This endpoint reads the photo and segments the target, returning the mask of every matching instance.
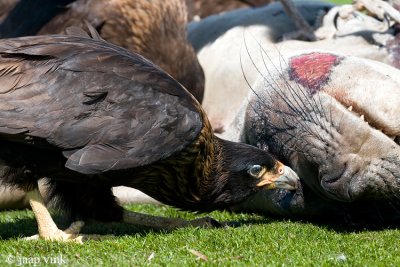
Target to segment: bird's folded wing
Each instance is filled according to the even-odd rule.
[[[67,167],[83,173],[95,173],[115,169],[142,166],[164,158],[180,150],[195,140],[202,128],[203,118],[200,106],[182,86],[159,68],[140,56],[106,42],[93,40],[89,38],[57,36],[41,36],[4,40],[0,40],[0,134],[2,139],[27,143],[34,146],[39,140],[42,147],[64,151],[67,158]]]

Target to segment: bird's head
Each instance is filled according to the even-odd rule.
[[[268,189],[273,189],[277,188],[290,190],[294,190],[298,187],[298,183],[299,179],[297,175],[290,167],[286,166],[277,160],[272,168],[266,165],[259,165],[257,164],[249,166],[247,171],[250,176],[254,179],[256,179],[256,186],[261,188]]]
[[[289,190],[296,190],[299,184],[299,178],[295,172],[289,167],[284,165],[268,152],[249,145],[225,141],[220,139],[220,149],[221,153],[217,156],[215,177],[218,185],[215,185],[215,193],[219,194],[215,202],[220,204],[231,203],[237,203],[244,200],[261,189],[273,189],[277,188]]]

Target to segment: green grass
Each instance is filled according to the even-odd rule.
[[[350,0],[330,0],[326,2],[328,2],[333,3],[337,5],[350,4],[353,2]]]
[[[342,232],[326,226],[315,225],[310,223],[270,219],[256,215],[232,214],[225,212],[213,212],[211,216],[221,221],[238,221],[238,226],[225,228],[213,229],[187,228],[169,232],[154,232],[123,224],[101,224],[91,223],[85,226],[84,232],[89,233],[114,234],[116,236],[100,241],[88,241],[83,244],[23,240],[19,237],[33,235],[36,231],[36,225],[32,211],[25,211],[0,212],[0,266],[35,266],[53,266],[57,265],[44,262],[52,260],[66,266],[233,266],[400,266],[399,248],[400,230],[390,229],[375,231]],[[192,218],[197,217],[190,213],[181,212],[163,206],[141,205],[128,208],[142,212],[175,217]],[[194,250],[206,256],[206,260],[197,258],[190,250]],[[56,216],[57,223],[61,225],[61,217]],[[148,259],[151,254],[155,255],[152,259]]]

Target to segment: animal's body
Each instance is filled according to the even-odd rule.
[[[296,192],[273,191],[261,193],[255,198],[243,204],[238,210],[255,210],[268,214],[276,214],[295,217],[319,219],[349,223],[371,223],[377,225],[385,225],[399,222],[400,172],[399,122],[400,84],[400,71],[383,63],[326,51],[300,51],[269,64],[267,69],[260,71],[257,81],[252,85],[253,92],[236,119],[240,127],[228,129],[237,135],[232,140],[242,141],[261,147],[266,147],[281,160],[293,168],[300,176],[302,187]]]

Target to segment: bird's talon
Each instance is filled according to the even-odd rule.
[[[38,234],[28,237],[24,238],[24,240],[39,240],[39,239],[55,241],[71,241],[76,242],[82,244],[83,240],[87,240],[88,239],[86,235],[79,235],[80,230],[81,230],[84,225],[84,221],[76,221],[71,224],[67,229],[63,231],[59,229],[57,229],[53,232],[49,232],[44,234],[41,236]]]

